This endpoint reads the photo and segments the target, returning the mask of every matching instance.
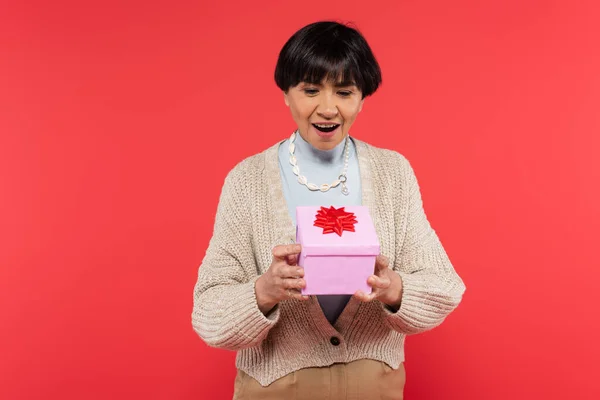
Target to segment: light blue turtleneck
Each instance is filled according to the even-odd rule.
[[[284,194],[292,221],[296,224],[296,206],[332,206],[336,207],[356,205],[361,205],[361,191],[359,167],[354,143],[352,139],[348,142],[349,146],[349,162],[346,184],[349,190],[349,195],[343,195],[341,191],[341,185],[326,192],[316,191],[311,191],[305,186],[299,183],[297,177],[292,170],[292,166],[289,161],[289,138],[279,146],[279,162]],[[313,183],[319,186],[324,183],[330,184],[337,179],[343,169],[344,163],[344,151],[345,141],[340,142],[333,150],[321,150],[317,149],[303,139],[300,135],[296,133],[295,146],[295,154],[301,175],[305,175],[309,183]],[[334,324],[349,300],[351,295],[319,295],[318,299],[325,315],[331,324]]]

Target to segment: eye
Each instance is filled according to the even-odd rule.
[[[348,97],[352,95],[352,91],[344,90],[340,90],[342,91],[338,91],[338,95],[340,95],[342,97]]]
[[[318,90],[314,88],[304,88],[303,90],[306,95],[310,96],[314,96],[318,94]]]

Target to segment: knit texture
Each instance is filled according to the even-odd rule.
[[[416,177],[410,163],[400,153],[375,147],[355,139],[361,178],[362,204],[369,208],[381,246],[381,253],[390,259],[390,267],[401,276],[403,283],[402,303],[396,313],[378,301],[363,303],[353,297],[333,326],[327,320],[315,296],[306,301],[289,300],[281,302],[266,317],[258,308],[255,292],[255,280],[269,268],[272,261],[272,248],[279,244],[288,244],[295,239],[295,227],[289,215],[283,192],[278,162],[278,143],[261,153],[245,159],[229,172],[223,186],[216,215],[213,235],[199,270],[194,292],[192,323],[194,330],[210,346],[237,351],[236,366],[265,386],[292,372],[303,368],[324,366],[367,358],[381,361],[396,369],[404,359],[404,343],[407,335],[427,331],[439,325],[459,305],[466,287],[455,271],[425,214]],[[334,336],[340,340],[336,347],[329,341]]]

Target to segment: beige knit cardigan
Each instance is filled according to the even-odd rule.
[[[426,331],[438,326],[459,304],[465,290],[464,283],[455,271],[434,231],[426,218],[416,177],[407,159],[396,152],[375,147],[354,138],[358,155],[362,192],[362,205],[369,207],[381,245],[381,253],[389,258],[391,268],[401,276],[403,283],[401,308],[394,313],[378,301],[363,303],[353,297],[333,326],[328,322],[315,296],[304,302],[295,300],[282,301],[267,317],[258,308],[255,293],[255,281],[272,263],[272,247],[279,244],[289,244],[295,237],[295,227],[289,215],[283,192],[278,160],[278,143],[258,154],[244,160],[229,172],[223,186],[216,215],[213,235],[199,270],[193,301],[192,324],[195,331],[210,346],[237,351],[236,366],[265,386],[289,373],[307,367],[326,366],[365,358],[383,361],[395,369],[404,361],[405,336]]]

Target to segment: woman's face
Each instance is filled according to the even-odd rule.
[[[321,150],[331,150],[345,138],[362,107],[364,101],[361,91],[355,86],[337,86],[331,82],[323,82],[319,84],[310,84],[302,82],[296,86],[289,89],[284,95],[286,105],[290,108],[292,116],[298,127],[302,138],[314,147]]]

